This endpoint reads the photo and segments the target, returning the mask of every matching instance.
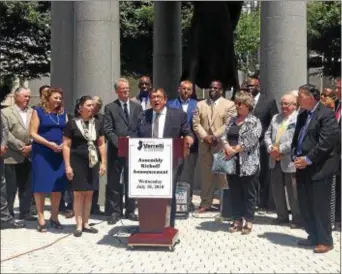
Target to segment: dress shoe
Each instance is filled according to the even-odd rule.
[[[73,234],[75,237],[81,237],[82,235],[82,230],[75,230]]]
[[[109,225],[113,225],[117,223],[120,219],[119,215],[114,215],[110,216],[107,220],[107,222]]]
[[[125,218],[130,220],[133,221],[139,221],[139,219],[137,215],[133,213],[127,213],[126,215],[125,213]]]
[[[299,240],[297,244],[299,245],[297,246],[307,247],[311,247],[315,246],[313,242],[311,240],[307,239],[302,239],[304,240]]]
[[[199,208],[197,212],[198,213],[204,213],[208,211],[208,208],[203,207],[199,207]]]
[[[37,219],[38,218],[30,215],[23,215],[25,216],[21,215],[19,216],[19,220],[30,221],[36,221]]]
[[[26,224],[21,222],[12,221],[10,222],[1,223],[1,229],[14,229],[25,228],[26,226]]]
[[[321,244],[317,245],[314,249],[314,253],[325,253],[333,249],[333,245],[324,245]]]
[[[96,228],[92,227],[86,228],[85,227],[81,230],[86,233],[90,233],[94,234],[98,233],[98,230]]]

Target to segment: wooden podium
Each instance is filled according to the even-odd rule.
[[[139,232],[132,234],[128,240],[128,247],[132,248],[136,246],[156,246],[167,247],[172,251],[174,250],[174,246],[178,241],[178,230],[170,226],[170,212],[172,199],[152,198],[140,198],[137,199],[139,218]],[[184,144],[182,138],[173,139],[173,168],[175,169],[178,164],[178,160],[184,157]],[[128,153],[129,142],[129,138],[123,137],[118,137],[118,156],[128,158],[129,152]],[[176,185],[173,186],[175,189]]]

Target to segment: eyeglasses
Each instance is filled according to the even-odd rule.
[[[294,104],[292,103],[284,102],[280,102],[279,105],[281,106],[285,106],[286,107]]]
[[[150,85],[150,83],[148,82],[140,82],[140,85]]]
[[[244,104],[241,102],[235,102],[235,105],[240,107],[241,106]]]

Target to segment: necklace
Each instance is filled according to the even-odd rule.
[[[50,114],[50,112],[48,115],[50,119],[54,124],[59,125],[60,124],[59,115],[58,113],[57,116],[57,121],[54,120]]]

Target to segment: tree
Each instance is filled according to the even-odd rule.
[[[46,75],[50,72],[50,2],[35,2],[13,1],[0,2],[0,16],[2,19],[0,22],[0,31],[1,35],[0,42],[0,55],[1,77],[8,75],[18,77],[23,80],[38,78],[41,76]]]
[[[235,51],[236,56],[238,63],[238,68],[246,73],[252,73],[258,70],[259,63],[258,58],[259,51],[260,45],[260,12],[259,8],[253,10],[249,13],[245,12],[242,12],[234,35]]]
[[[318,63],[320,63],[323,59],[323,75],[332,76],[336,77],[341,75],[341,1],[332,1],[330,2],[312,2],[308,3],[307,15],[308,27],[308,50],[321,56]],[[314,57],[310,59],[311,64],[318,60]]]

